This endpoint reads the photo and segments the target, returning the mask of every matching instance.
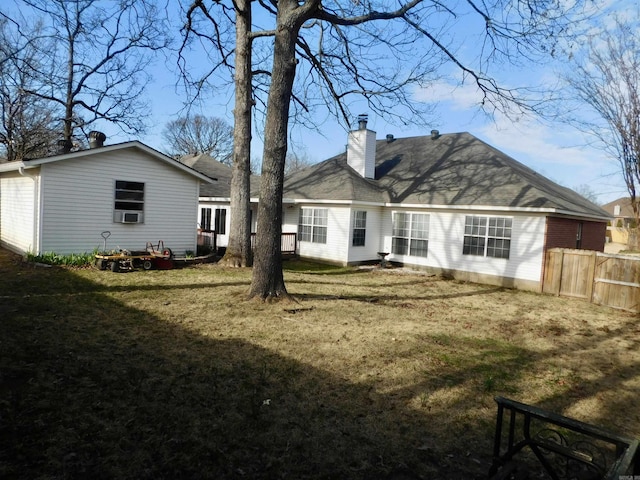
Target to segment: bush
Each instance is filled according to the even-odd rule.
[[[42,254],[38,255],[31,253],[27,253],[26,257],[28,261],[33,262],[51,265],[59,265],[81,267],[90,265],[94,262],[97,251],[95,249],[92,253],[72,254],[65,255],[57,254],[54,252],[45,252]]]

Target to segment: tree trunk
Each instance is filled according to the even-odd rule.
[[[258,297],[264,299],[283,297],[290,298],[285,286],[282,268],[281,245],[282,217],[282,201],[285,161],[287,149],[287,134],[290,102],[296,67],[295,44],[299,29],[299,20],[294,13],[298,3],[287,0],[278,3],[272,74],[267,106],[258,220],[256,235],[255,260],[249,297]]]
[[[250,0],[237,0],[236,5],[235,93],[233,161],[230,200],[230,228],[228,246],[225,254],[220,263],[225,266],[236,267],[244,267],[252,265],[250,213],[250,155],[252,98],[251,93],[252,78],[251,69],[251,5]]]
[[[74,32],[69,32],[68,43],[67,73],[65,98],[64,105],[65,107],[63,123],[63,141],[58,145],[62,147],[62,153],[69,153],[73,145],[73,134],[74,126],[73,122],[74,90],[75,41],[78,33],[79,25]]]

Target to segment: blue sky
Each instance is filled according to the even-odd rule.
[[[389,133],[397,137],[427,135],[432,128],[444,133],[467,131],[478,137],[545,176],[565,186],[573,188],[586,184],[596,194],[600,203],[606,203],[626,195],[626,189],[613,159],[607,158],[603,151],[589,146],[589,139],[580,132],[561,122],[544,122],[535,118],[518,117],[517,121],[500,114],[490,118],[479,111],[480,95],[472,85],[460,86],[450,79],[432,85],[427,89],[413,91],[413,97],[416,102],[438,103],[431,127],[401,127],[388,124],[385,119],[369,114],[368,128],[377,132],[378,138],[383,138]],[[186,98],[176,86],[175,76],[169,71],[173,68],[170,62],[168,66],[157,64],[152,72],[153,80],[148,91],[151,112],[148,133],[137,138],[160,151],[166,149],[161,135],[164,125],[178,115]],[[322,135],[295,125],[292,131],[293,143],[291,147],[312,161],[321,161],[343,151],[348,133],[330,116],[322,125]],[[559,65],[530,66],[503,72],[500,81],[507,86],[519,86],[535,83],[550,83],[555,81],[555,71]],[[232,96],[230,90],[220,90],[217,94],[204,98],[194,112],[223,118],[232,124]],[[131,139],[110,125],[95,125],[109,135],[108,144]],[[256,132],[252,145],[252,157],[258,158],[262,156],[261,132]],[[369,113],[364,109],[356,113]],[[197,53],[193,58],[198,61]]]

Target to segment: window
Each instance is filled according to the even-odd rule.
[[[301,208],[299,215],[299,224],[298,231],[299,241],[303,241],[317,243],[326,243],[327,239],[327,227],[328,209]]]
[[[581,249],[582,245],[583,224],[583,222],[579,222],[578,225],[576,237],[576,249]]]
[[[366,228],[366,211],[353,211],[353,233],[352,246],[365,246]]]
[[[218,208],[215,211],[215,220],[214,229],[216,234],[220,234],[224,235],[226,232],[226,216],[227,210]]]
[[[512,227],[512,219],[504,217],[466,216],[463,246],[463,254],[468,255],[475,255],[509,259],[510,243]]]
[[[115,210],[138,211],[144,211],[144,183],[123,181],[116,181],[115,196]]]
[[[116,180],[115,184],[114,207],[114,221],[121,223],[142,223],[143,219],[144,203],[144,183]]]
[[[211,208],[202,208],[201,211],[200,228],[204,230],[211,230],[211,226],[212,210]]]
[[[395,212],[393,218],[392,247],[392,253],[402,255],[409,255],[414,256],[427,257],[428,249],[428,238],[429,214],[407,213]]]

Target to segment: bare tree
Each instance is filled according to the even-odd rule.
[[[598,205],[598,195],[589,184],[581,184],[571,189],[593,203]]]
[[[340,2],[324,3],[319,0],[281,0],[264,6],[276,16],[273,61],[265,124],[264,145],[254,268],[249,296],[262,298],[289,297],[283,279],[280,246],[284,169],[287,150],[287,131],[291,105],[296,103],[293,87],[299,58],[306,59],[311,68],[305,74],[306,79],[316,79],[326,86],[327,98],[332,100],[340,114],[348,121],[347,98],[355,94],[363,96],[374,111],[390,111],[402,107],[411,114],[417,114],[408,93],[411,87],[428,83],[443,62],[454,65],[472,80],[481,93],[483,105],[501,109],[514,106],[522,110],[535,110],[536,106],[518,90],[503,88],[487,69],[492,61],[521,61],[523,56],[543,55],[552,49],[571,20],[563,2],[550,1],[540,2],[514,1],[475,2],[470,0],[449,8],[439,1],[409,0],[387,7],[384,3],[356,2]],[[439,15],[458,16],[453,9],[462,5],[483,22],[484,28],[479,43],[478,64],[473,68],[463,55],[445,42],[454,32],[446,32],[433,26],[432,19]],[[375,48],[380,45],[409,61],[400,68],[375,68],[375,58],[381,53]]]
[[[24,23],[29,14],[41,17],[46,28],[44,35],[47,39],[46,63],[29,66],[28,73],[42,88],[30,89],[28,93],[57,104],[63,112],[61,118],[64,151],[70,151],[77,130],[83,131],[98,119],[117,124],[124,132],[137,133],[143,131],[146,108],[141,96],[149,79],[146,70],[151,61],[150,53],[168,46],[168,40],[161,16],[152,0],[119,0],[115,2],[104,2],[97,0],[16,0]]]
[[[545,92],[525,87],[505,88],[491,71],[491,65],[524,64],[551,55],[561,46],[560,41],[572,32],[571,26],[584,0],[569,3],[557,1],[496,0],[492,2],[463,1],[451,6],[432,0],[404,0],[396,3],[380,1],[263,0],[248,3],[196,0],[190,12],[199,9],[208,21],[208,29],[199,31],[198,37],[211,43],[216,54],[215,62],[204,77],[194,83],[198,88],[223,67],[231,68],[230,59],[252,67],[234,72],[237,89],[251,87],[257,111],[264,111],[264,149],[262,159],[262,174],[253,278],[249,296],[263,298],[288,296],[283,280],[280,253],[283,183],[290,119],[318,128],[314,115],[321,109],[338,119],[347,130],[354,116],[350,109],[356,99],[364,98],[370,110],[401,123],[426,124],[431,106],[414,102],[412,93],[416,87],[426,88],[442,75],[443,68],[452,66],[460,73],[464,82],[473,82],[479,93],[478,105],[488,110],[537,111],[546,97]],[[244,39],[253,40],[248,49],[236,35],[236,51],[228,45],[229,22],[238,25],[238,18],[251,18],[251,8],[261,9],[261,30],[255,23],[252,31],[243,26]],[[236,129],[239,112],[246,116],[249,109],[246,94],[242,103],[235,103]],[[255,42],[267,37],[268,55],[256,55]],[[236,142],[249,143],[250,133],[236,137]],[[470,23],[477,27],[473,33],[468,32]]]
[[[207,154],[222,163],[231,164],[233,144],[233,128],[222,119],[215,117],[207,117],[203,115],[181,117],[167,123],[163,133],[165,141],[168,145],[172,155],[180,156],[187,155]]]
[[[298,152],[289,150],[287,153],[285,163],[285,175],[288,175],[305,168],[311,166],[314,162],[311,160],[306,152]]]
[[[35,65],[42,62],[41,49],[36,48],[42,26],[38,24],[29,29],[29,41],[19,36],[13,27],[16,26],[4,18],[0,18],[0,140],[6,159],[10,161],[46,156],[54,147],[57,139],[55,106],[27,92],[35,87],[33,80],[27,73],[28,69],[27,65]]]
[[[234,80],[235,93],[234,104],[234,130],[232,174],[230,200],[231,218],[228,245],[224,256],[219,264],[234,267],[251,266],[253,262],[251,246],[250,213],[250,189],[251,159],[250,145],[252,133],[252,110],[254,103],[253,93],[252,48],[253,40],[262,34],[252,32],[252,0],[237,0],[231,5],[215,1],[210,3],[215,13],[211,12],[204,0],[195,0],[186,12],[187,21],[184,30],[184,38],[180,58],[184,62],[183,52],[187,47],[192,35],[208,43],[212,48],[206,50],[217,56],[212,61],[211,67],[199,78],[193,79],[188,68],[182,62],[181,69],[188,85],[195,89],[195,97],[199,94],[204,83],[219,70],[228,70],[229,74]],[[205,26],[198,24],[198,12],[204,20]],[[235,35],[232,41],[229,33],[233,30]]]
[[[570,87],[583,107],[588,106],[593,116],[585,115],[583,110],[580,119],[573,119],[573,124],[590,134],[596,141],[619,165],[619,170],[625,182],[636,222],[640,225],[640,147],[640,40],[637,22],[625,21],[617,19],[614,26],[600,32],[589,41],[587,54],[583,57],[578,57],[567,80]],[[633,234],[630,238],[630,245],[638,248],[638,236]]]

